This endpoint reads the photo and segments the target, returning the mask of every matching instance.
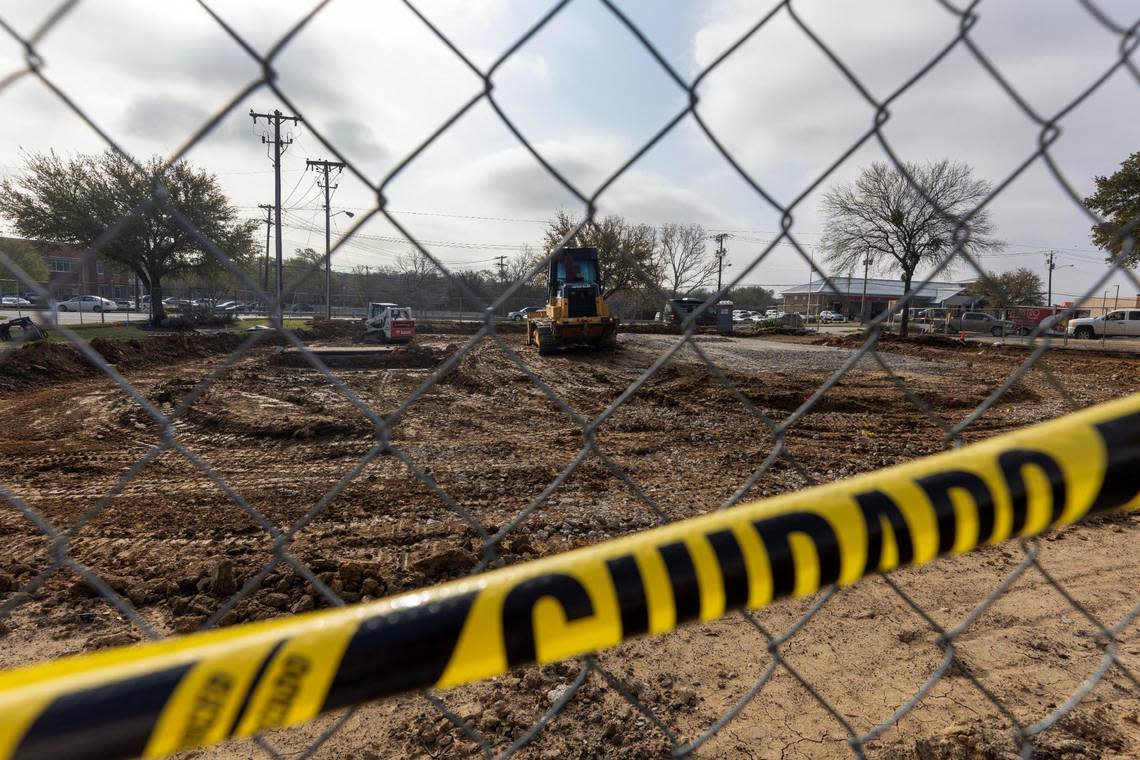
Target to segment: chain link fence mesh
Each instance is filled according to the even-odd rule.
[[[556,2],[490,66],[482,69],[412,1],[404,4],[484,85],[376,184],[312,124],[309,128],[346,170],[375,191],[378,204],[355,220],[337,250],[373,217],[382,217],[437,266],[466,304],[477,304],[483,320],[458,346],[449,346],[437,367],[382,411],[309,349],[310,334],[289,328],[240,336],[202,377],[186,379],[173,402],[131,381],[106,357],[45,309],[41,318],[128,397],[134,413],[143,450],[76,515],[62,523],[13,487],[0,483],[9,532],[39,535],[0,606],[0,617],[9,631],[45,622],[28,614],[46,588],[71,574],[109,607],[81,612],[86,622],[107,622],[106,609],[131,624],[125,640],[164,637],[172,629],[152,611],[149,600],[100,567],[99,558],[135,551],[129,534],[85,545],[85,536],[146,471],[180,457],[192,468],[147,494],[159,510],[170,489],[216,490],[248,520],[244,539],[259,546],[267,561],[226,581],[226,562],[213,566],[213,590],[226,591],[215,606],[183,615],[191,630],[230,624],[243,604],[294,574],[312,591],[307,606],[337,606],[383,591],[373,577],[370,590],[339,559],[355,540],[351,524],[336,533],[343,539],[298,550],[313,523],[329,519],[339,497],[384,460],[402,466],[407,490],[436,497],[465,528],[456,546],[410,562],[426,575],[476,573],[536,554],[522,548],[536,537],[527,525],[575,478],[616,478],[639,517],[610,523],[600,502],[584,516],[583,540],[596,539],[590,521],[612,536],[685,516],[659,488],[646,489],[629,472],[629,451],[608,452],[624,407],[681,357],[703,366],[767,439],[766,450],[720,508],[757,494],[766,477],[782,471],[808,485],[817,481],[788,440],[810,417],[828,414],[828,400],[862,368],[886,380],[879,389],[905,397],[915,426],[930,424],[930,450],[961,445],[967,432],[992,430],[983,420],[1033,373],[1061,399],[1051,413],[1085,405],[1044,358],[1058,338],[1036,328],[1028,351],[993,389],[952,417],[939,411],[882,347],[884,325],[911,300],[905,297],[868,323],[857,347],[780,415],[773,415],[698,331],[694,313],[653,361],[597,412],[588,412],[531,362],[495,317],[523,285],[520,280],[491,302],[470,291],[386,206],[389,185],[479,103],[486,103],[539,165],[582,204],[580,229],[596,224],[597,202],[622,175],[685,120],[692,120],[756,195],[782,215],[781,234],[703,306],[707,310],[766,259],[776,245],[791,244],[819,278],[832,282],[797,239],[792,213],[858,149],[875,143],[900,172],[905,167],[885,131],[893,104],[953,51],[965,50],[1039,130],[1013,173],[997,182],[979,212],[1031,166],[1046,166],[1060,191],[1095,222],[1050,152],[1068,117],[1112,76],[1140,79],[1135,59],[1138,23],[1123,28],[1089,0],[1078,4],[1116,40],[1115,62],[1054,114],[1037,113],[971,35],[986,3],[940,3],[957,21],[957,36],[886,99],[875,98],[837,52],[800,17],[791,1],[776,4],[695,78],[684,78],[616,2],[600,1],[688,98],[688,103],[596,187],[577,187],[531,142],[496,98],[495,72],[571,4]],[[946,713],[969,725],[939,740],[920,735],[929,711],[909,729],[930,757],[956,757],[949,744],[1028,758],[1057,732],[1095,756],[1140,750],[1098,713],[1078,710],[1122,699],[1137,721],[1136,619],[1140,611],[1135,585],[1118,588],[1112,618],[1082,600],[1048,565],[1052,536],[991,551],[991,589],[977,588],[967,614],[956,618],[922,587],[932,579],[908,571],[840,591],[831,587],[813,599],[678,632],[658,643],[634,643],[574,662],[527,670],[478,686],[348,710],[300,729],[256,738],[256,752],[268,757],[383,756],[418,751],[425,756],[692,755],[708,745],[712,756],[912,756],[920,745],[900,743],[898,727],[921,708]],[[297,493],[311,506],[283,522],[245,496],[182,435],[198,404],[268,343],[298,351],[333,401],[363,418],[368,447],[323,494]],[[782,204],[740,165],[700,114],[700,85],[777,16],[789,18],[876,111],[865,131],[789,204]],[[568,462],[502,519],[484,519],[437,477],[430,447],[410,446],[393,432],[464,363],[484,361],[496,349],[523,382],[537,389],[580,437]],[[1013,589],[1029,586],[1057,595],[1026,615],[1060,613],[1081,637],[1076,645],[1044,636],[1033,640],[1040,660],[1080,662],[1080,678],[1062,667],[1047,671],[1048,688],[1032,686],[1013,666],[982,667],[974,633],[984,624],[999,632],[1016,618],[1001,606]],[[817,635],[812,628],[841,604],[843,617],[914,616],[893,647],[925,642],[926,652],[906,674],[884,661],[858,671],[885,674],[855,687],[840,672],[862,652],[842,649],[834,626]],[[188,153],[252,93],[275,100],[294,115],[306,114],[275,75],[276,59],[326,8],[319,2],[266,52],[259,52],[204,2],[200,7],[260,66],[261,76],[240,90],[168,159],[168,167]],[[0,78],[0,94],[20,80],[34,79],[116,151],[127,154],[53,79],[39,45],[80,3],[61,2],[31,34],[22,35],[0,17],[0,27],[25,50],[25,66]],[[241,281],[251,300],[270,305],[273,297],[171,206],[159,176],[147,207],[133,210],[82,254],[92,258],[136,213],[164,210]],[[1140,280],[1119,263],[1133,248],[1136,222],[1119,232],[1125,248],[1086,295],[1094,295],[1115,274],[1140,288]],[[958,242],[953,256],[925,279],[934,280],[952,261],[985,278],[985,269]],[[47,294],[6,256],[0,264],[28,292]],[[48,467],[78,468],[54,496],[63,500],[83,471],[76,460],[58,460]],[[18,334],[0,349],[0,371],[23,343]],[[654,278],[623,252],[646,286],[667,299]],[[793,694],[776,721],[773,691]],[[701,681],[718,684],[719,700],[698,694]],[[810,715],[810,731],[788,718],[788,710]],[[7,473],[33,466],[12,453]],[[407,571],[409,552],[385,546]],[[227,539],[200,551],[225,556]],[[694,675],[705,649],[716,661]],[[937,572],[954,575],[956,560],[946,560]],[[475,559],[450,568],[457,552]],[[972,573],[961,583],[982,584],[985,576]],[[272,615],[291,605],[274,597]],[[835,668],[819,668],[818,658],[831,658]],[[1004,651],[996,639],[985,638],[985,646]],[[688,430],[663,433],[688,439]]]

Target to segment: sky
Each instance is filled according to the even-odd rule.
[[[825,225],[819,207],[823,193],[889,155],[875,134],[856,147],[875,124],[877,102],[891,98],[880,138],[901,161],[966,161],[978,177],[1003,188],[987,207],[1006,249],[982,260],[995,273],[1026,266],[1045,277],[1045,250],[1056,250],[1055,302],[1087,291],[1105,271],[1104,257],[1089,241],[1089,220],[1040,157],[1016,174],[1037,150],[1041,128],[961,43],[908,87],[903,87],[959,35],[961,18],[939,0],[798,0],[790,5],[740,0],[610,0],[655,48],[671,75],[603,1],[571,0],[549,23],[504,59],[503,55],[553,6],[536,0],[425,0],[413,4],[468,60],[461,59],[406,3],[395,0],[331,0],[280,50],[271,67],[291,107],[265,86],[237,101],[185,157],[216,175],[236,206],[254,219],[273,198],[273,167],[262,139],[266,126],[248,115],[279,108],[304,120],[285,129],[292,142],[282,159],[284,249],[322,246],[323,199],[305,159],[335,159],[330,144],[353,166],[338,179],[331,208],[358,214],[334,217],[334,240],[375,207],[380,182],[394,217],[450,268],[491,268],[495,257],[542,245],[544,223],[560,210],[581,214],[586,206],[534,158],[487,99],[481,98],[408,163],[404,161],[485,88],[481,77],[490,70],[494,104],[537,152],[586,198],[596,195],[599,214],[617,213],[636,223],[702,223],[709,233],[729,232],[726,278],[779,289],[807,281],[810,265],[786,243],[755,261],[779,230],[783,212],[752,188],[742,171],[778,205],[791,208],[792,234],[811,255]],[[172,155],[262,73],[260,65],[212,18],[206,6],[262,56],[316,6],[312,1],[82,0],[36,43],[43,74],[115,142],[136,156]],[[1092,193],[1094,176],[1111,174],[1140,144],[1140,82],[1122,68],[1071,109],[1067,106],[1118,61],[1120,38],[1075,0],[982,0],[968,38],[1041,120],[1064,112],[1049,156],[1077,197]],[[21,151],[91,152],[103,149],[103,139],[40,80],[24,75],[0,91],[0,175],[18,173]],[[335,268],[391,265],[408,244],[390,223],[376,215],[334,257]],[[718,61],[697,86],[699,118],[737,165],[728,161],[691,114],[685,116],[618,178],[612,176],[687,107],[690,98],[672,75],[688,83]],[[0,0],[0,18],[25,37],[37,30],[56,3]],[[1136,23],[1136,0],[1096,0],[1107,19],[1123,27]],[[26,66],[21,44],[0,35],[0,78]],[[1103,287],[1132,295],[1137,286],[1119,276]],[[866,92],[866,98],[816,41],[824,45]],[[971,279],[975,272],[962,265],[947,278]]]

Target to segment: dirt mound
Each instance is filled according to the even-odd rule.
[[[496,345],[489,341],[483,341],[462,357],[440,382],[472,392],[489,393],[502,386],[505,380],[521,378],[526,379],[521,372]],[[454,346],[449,346],[448,356],[456,350]]]
[[[208,335],[182,334],[124,341],[94,338],[89,346],[110,364],[120,369],[135,369],[227,353],[235,349],[241,342],[241,337],[232,333],[217,333]],[[70,344],[43,341],[22,346],[2,360],[0,378],[0,394],[17,393],[100,374],[100,370]]]
[[[309,352],[329,368],[364,369],[420,369],[437,367],[450,353],[437,347],[414,345],[404,346],[356,346],[349,348],[314,348]],[[303,368],[312,366],[307,354],[288,346],[272,356],[269,362],[274,365]]]
[[[1055,726],[1033,740],[1033,757],[1043,760],[1098,760],[1105,757],[1121,756],[1132,744],[1119,728],[1106,707],[1102,706],[1092,710],[1077,711],[1061,719]],[[934,736],[899,742],[886,748],[882,755],[885,760],[900,760],[912,758],[923,760],[1013,760],[1020,756],[1011,733],[979,722],[952,725]]]
[[[302,341],[331,340],[343,338],[354,338],[363,332],[363,320],[348,320],[336,319],[332,320],[318,319],[313,321],[303,329],[293,331]]]
[[[479,321],[439,321],[417,320],[416,330],[418,334],[467,335],[472,335],[482,329],[484,323]],[[518,334],[525,333],[526,323],[521,321],[496,322],[495,327],[497,333],[504,334]]]

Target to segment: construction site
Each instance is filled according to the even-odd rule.
[[[0,760],[841,760],[1132,760],[1140,756],[1140,123],[1137,1],[917,3],[913,0],[660,3],[651,0],[156,2],[4,3],[0,25],[0,181]]]
[[[355,367],[351,358],[333,369],[341,387],[306,362],[285,361],[289,347],[271,335],[258,342],[235,332],[89,343],[144,398],[173,419],[178,450],[154,451],[162,432],[140,404],[69,345],[45,341],[24,346],[5,357],[0,422],[6,489],[54,526],[74,525],[69,554],[121,596],[163,636],[301,613],[332,604],[295,566],[276,561],[270,527],[288,533],[284,553],[347,604],[423,588],[482,569],[520,563],[718,509],[733,500],[766,497],[892,465],[948,448],[946,432],[984,401],[1029,355],[1025,348],[930,339],[883,340],[840,379],[827,387],[862,341],[810,335],[695,336],[596,428],[596,446],[551,493],[543,493],[579,456],[586,442],[580,422],[594,420],[679,339],[678,335],[622,333],[613,351],[572,350],[543,357],[510,324],[468,346],[480,324],[421,324],[414,344]],[[934,629],[878,578],[835,593],[778,650],[789,666],[700,750],[707,757],[831,758],[847,754],[847,734],[803,685],[810,683],[860,732],[880,722],[921,685],[943,657]],[[565,708],[525,748],[521,757],[657,757],[700,735],[747,692],[770,664],[768,633],[779,636],[822,598],[779,602],[752,615],[760,630],[740,616],[683,628],[666,638],[636,640],[595,656],[600,665],[656,717],[650,719],[594,671]],[[973,679],[1028,724],[1056,707],[1094,670],[1101,655],[1090,623],[1032,569],[1020,577],[956,642],[956,669],[867,749],[884,758],[1013,758],[1010,725]],[[144,635],[82,577],[63,569],[23,596],[5,624],[0,666],[9,667],[140,641]],[[1140,390],[1138,358],[1084,351],[1050,351],[961,434],[968,443]],[[1135,548],[1140,516],[1108,515],[1041,539],[1041,563],[1095,616],[1116,621],[1133,605],[1140,564]],[[420,695],[360,707],[318,752],[317,757],[465,757],[479,754],[479,745]],[[527,669],[436,695],[498,753],[521,739],[575,680],[583,664],[573,661]],[[1128,680],[1110,672],[1078,708],[1037,740],[1038,757],[1126,758],[1140,750],[1140,712]],[[952,626],[980,603],[1023,558],[1015,546],[995,546],[890,576],[941,625]],[[1,515],[0,581],[8,601],[50,564],[54,542],[13,509]],[[358,324],[316,323],[300,335],[317,356],[350,353]],[[285,756],[303,749],[344,716],[333,714],[306,726],[267,735]],[[246,741],[189,754],[193,757],[247,757],[256,750]],[[1119,656],[1140,668],[1134,621]],[[775,459],[772,427],[798,413]],[[385,435],[362,408],[391,423]]]

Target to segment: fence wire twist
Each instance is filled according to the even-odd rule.
[[[953,265],[964,265],[986,280],[986,269],[966,249],[970,221],[1031,166],[1044,164],[1059,188],[1093,223],[1103,222],[1087,209],[1049,151],[1062,133],[1061,122],[1117,73],[1140,82],[1134,54],[1140,41],[1140,20],[1123,28],[1091,0],[1076,2],[1117,41],[1114,62],[1054,114],[1039,114],[972,37],[986,3],[976,0],[963,9],[946,0],[935,0],[957,23],[957,34],[888,97],[878,99],[832,47],[798,14],[791,0],[777,3],[691,80],[678,73],[643,30],[612,0],[598,0],[688,98],[687,103],[594,189],[577,187],[532,142],[495,97],[494,78],[499,69],[574,1],[556,2],[484,71],[413,2],[404,0],[409,11],[482,82],[482,86],[376,183],[308,120],[308,128],[355,178],[375,191],[376,205],[358,218],[333,249],[335,253],[374,217],[381,216],[432,262],[468,303],[478,304],[485,316],[481,327],[388,415],[377,414],[287,327],[280,333],[372,426],[376,443],[305,514],[283,529],[249,503],[226,479],[179,440],[176,424],[215,383],[274,332],[253,333],[195,386],[170,414],[163,412],[45,306],[40,317],[128,395],[162,429],[158,441],[70,526],[56,526],[0,482],[0,498],[50,541],[50,562],[0,606],[3,621],[62,570],[73,571],[148,638],[164,635],[93,569],[71,555],[71,542],[151,463],[167,452],[177,452],[214,484],[272,540],[272,557],[200,626],[214,628],[282,564],[301,576],[332,606],[346,602],[289,550],[291,544],[378,456],[393,456],[479,537],[482,555],[473,573],[497,563],[500,544],[543,505],[591,457],[602,463],[659,524],[672,520],[671,510],[648,495],[598,443],[598,429],[683,349],[689,349],[771,435],[771,452],[720,508],[733,507],[782,459],[810,485],[815,479],[787,447],[786,434],[862,361],[870,360],[913,405],[916,416],[942,431],[946,446],[962,444],[962,433],[1035,367],[1073,410],[1079,407],[1067,390],[1040,361],[1054,340],[1043,326],[1033,330],[1037,346],[1003,383],[956,424],[947,424],[887,363],[877,348],[885,321],[910,304],[918,290]],[[584,218],[561,242],[563,246],[596,221],[597,201],[616,181],[685,120],[690,118],[741,179],[781,217],[781,233],[752,261],[684,321],[678,339],[596,417],[584,418],[528,365],[496,329],[495,311],[512,298],[529,278],[521,278],[494,300],[480,298],[388,210],[387,187],[470,111],[484,101],[547,174],[581,203]],[[789,244],[828,287],[838,292],[828,272],[817,266],[794,235],[793,212],[860,148],[873,141],[922,196],[927,191],[911,177],[885,132],[894,102],[914,88],[951,52],[964,49],[1038,129],[1037,142],[974,210],[952,219],[957,228],[954,252],[893,308],[868,321],[862,345],[785,419],[776,422],[749,398],[696,341],[697,319],[748,276],[781,244]],[[782,671],[791,676],[844,732],[853,755],[863,758],[868,743],[891,729],[956,668],[1013,727],[1021,756],[1032,756],[1035,739],[1067,715],[1114,669],[1140,696],[1140,681],[1119,656],[1120,635],[1140,616],[1140,601],[1117,622],[1100,620],[1041,564],[1039,542],[1023,541],[1021,562],[967,615],[954,626],[942,625],[896,581],[885,576],[884,584],[927,624],[943,654],[941,661],[916,691],[869,727],[856,727],[828,698],[826,685],[811,683],[787,656],[784,646],[842,591],[830,587],[785,631],[770,631],[754,613],[740,613],[766,650],[769,664],[731,707],[695,736],[685,739],[620,677],[593,656],[581,657],[579,671],[539,718],[502,748],[449,706],[446,696],[425,691],[421,697],[488,757],[510,757],[531,743],[572,702],[593,675],[658,729],[677,757],[692,754],[731,723]],[[492,341],[517,369],[580,429],[583,443],[566,467],[533,499],[497,530],[487,528],[390,437],[393,425],[483,341]],[[700,86],[770,22],[785,15],[875,111],[869,127],[788,204],[782,204],[740,164],[700,114]],[[1034,723],[1026,724],[972,672],[955,648],[959,638],[1019,580],[1033,570],[1094,628],[1102,660],[1070,697]],[[304,108],[290,98],[276,76],[275,61],[330,3],[322,0],[261,54],[204,1],[198,4],[260,68],[260,76],[241,88],[165,161],[164,171],[181,159],[251,95],[265,89],[294,114],[304,117]],[[31,34],[22,35],[1,17],[0,27],[24,49],[25,66],[0,78],[0,94],[25,77],[37,80],[114,151],[135,161],[49,74],[38,46],[81,2],[61,2]],[[173,206],[159,176],[149,201],[126,214],[81,254],[84,260],[95,256],[139,214],[162,209],[264,304],[275,299]],[[1140,280],[1121,263],[1135,248],[1136,220],[1118,231],[1122,251],[1084,297],[1094,294],[1116,274],[1140,288]],[[295,757],[311,757],[351,719],[355,708],[341,714]],[[625,250],[619,253],[661,302],[668,299],[655,278]],[[49,293],[0,252],[1,266],[50,303]],[[285,756],[267,737],[254,741],[270,758]],[[19,338],[0,350],[0,365],[23,341]]]

